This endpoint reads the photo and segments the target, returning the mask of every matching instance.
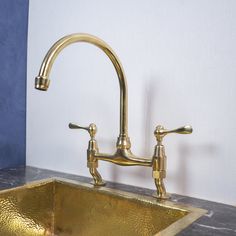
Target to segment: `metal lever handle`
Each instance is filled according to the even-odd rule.
[[[165,129],[163,126],[159,125],[158,125],[155,130],[154,133],[155,136],[157,141],[160,142],[162,142],[162,140],[165,136],[166,135],[171,133],[184,134],[191,134],[193,130],[191,126],[187,125],[176,129],[170,130]]]
[[[80,126],[74,123],[69,123],[69,128],[72,129],[82,129],[87,131],[92,139],[94,139],[97,132],[97,126],[93,123],[92,123],[87,127]]]

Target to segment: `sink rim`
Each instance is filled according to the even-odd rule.
[[[159,200],[151,196],[128,192],[128,191],[121,190],[114,188],[106,187],[102,186],[96,187],[88,183],[85,183],[77,180],[73,180],[65,178],[59,177],[51,177],[43,179],[28,182],[23,185],[6,189],[0,190],[0,196],[5,193],[13,192],[17,192],[19,190],[26,189],[30,189],[55,182],[68,185],[74,187],[86,189],[90,191],[94,191],[115,196],[118,196],[122,198],[144,202],[150,203],[158,206],[188,212],[188,214],[171,224],[168,227],[157,233],[153,235],[157,236],[168,236],[175,235],[180,232],[202,216],[208,211],[201,208],[194,207],[186,204],[178,203],[174,202],[170,200]]]

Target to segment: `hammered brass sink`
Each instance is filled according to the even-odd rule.
[[[95,188],[87,184],[70,181],[62,179],[50,179],[39,182],[31,183],[22,187],[18,187],[13,189],[0,191],[0,236],[39,236],[43,235],[72,236],[116,236],[161,235],[174,235],[200,217],[206,211],[199,209],[182,206],[169,202],[158,203],[153,197],[142,196],[112,189],[104,188]]]

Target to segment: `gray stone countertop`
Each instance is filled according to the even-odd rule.
[[[171,201],[179,203],[182,203],[196,207],[206,209],[208,212],[203,216],[179,233],[178,235],[185,236],[189,236],[193,235],[200,236],[217,236],[236,235],[236,207],[229,205],[208,201],[190,197],[173,194],[172,195]],[[90,178],[59,172],[43,169],[27,166],[28,167],[23,167],[6,169],[0,170],[0,190],[7,189],[15,187],[20,186],[33,181],[40,180],[48,178],[57,177],[69,179],[87,183],[91,181]],[[146,195],[152,196],[153,190],[121,184],[108,182],[107,187],[111,188],[115,188],[120,190]]]

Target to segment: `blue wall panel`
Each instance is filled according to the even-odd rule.
[[[26,73],[27,51],[27,39],[28,17],[28,0],[0,0],[0,168],[12,167],[25,165],[26,135]]]

